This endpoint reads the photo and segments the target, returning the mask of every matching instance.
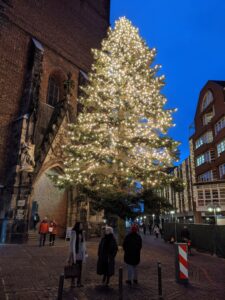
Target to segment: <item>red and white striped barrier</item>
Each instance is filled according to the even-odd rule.
[[[178,249],[179,267],[179,279],[184,280],[188,280],[188,248],[187,244],[178,244]]]

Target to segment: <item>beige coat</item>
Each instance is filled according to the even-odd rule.
[[[69,264],[76,263],[77,256],[76,251],[76,232],[72,230],[71,233],[69,248],[69,255],[68,262]],[[79,254],[83,255],[82,256],[82,261],[85,262],[86,258],[86,246],[85,235],[84,230],[82,234],[83,236],[83,242],[80,242],[80,249]],[[77,258],[80,259],[80,258],[81,257]]]

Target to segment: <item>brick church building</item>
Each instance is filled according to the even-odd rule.
[[[55,188],[48,175],[62,172],[62,155],[60,146],[65,139],[65,127],[67,123],[75,121],[78,107],[77,100],[79,93],[79,85],[86,80],[92,61],[91,48],[98,48],[109,26],[110,0],[0,0],[0,164],[0,242],[17,240],[22,241],[27,238],[33,213],[38,212],[42,219],[46,216],[50,219],[54,218],[59,225],[59,234],[63,235],[66,227],[71,225],[76,218],[87,220],[91,219],[89,201],[76,202],[76,190],[59,190]]]

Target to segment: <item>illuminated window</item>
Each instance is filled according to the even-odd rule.
[[[203,144],[207,144],[212,142],[213,140],[213,136],[212,131],[207,131],[206,133],[198,138],[195,143],[195,147],[196,149],[203,145]]]
[[[206,162],[210,162],[210,152],[208,151],[203,154],[197,157],[196,161],[196,165],[199,166]]]
[[[222,153],[225,151],[225,140],[221,141],[218,145],[217,143],[217,148],[218,158],[221,154]]]

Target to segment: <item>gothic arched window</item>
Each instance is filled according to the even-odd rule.
[[[50,105],[54,107],[58,103],[60,94],[60,83],[56,76],[50,76],[49,79],[48,85],[47,102]]]

